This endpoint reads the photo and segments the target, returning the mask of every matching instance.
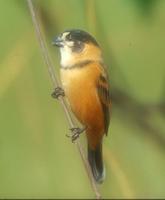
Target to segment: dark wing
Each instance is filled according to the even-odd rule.
[[[104,115],[105,134],[107,135],[108,131],[108,129],[110,121],[110,105],[111,103],[110,98],[109,87],[108,76],[106,72],[105,73],[105,69],[103,69],[99,77],[98,76],[97,88],[98,94],[102,107]]]

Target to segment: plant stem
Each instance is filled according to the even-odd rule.
[[[27,1],[32,19],[33,23],[40,46],[44,60],[48,70],[50,78],[54,88],[59,87],[59,82],[55,74],[53,67],[52,61],[49,55],[49,53],[46,44],[42,35],[40,27],[35,10],[35,9],[33,5],[32,0],[27,0]],[[101,199],[101,195],[99,191],[95,181],[92,174],[91,169],[89,165],[88,161],[86,157],[82,146],[78,138],[75,142],[76,145],[82,160],[86,171],[88,175],[89,180],[91,184],[92,189],[95,195],[96,199]],[[71,116],[71,114],[67,106],[65,99],[61,96],[58,99],[60,102],[63,108],[64,112],[69,124],[70,128],[74,128],[75,126],[75,124]]]

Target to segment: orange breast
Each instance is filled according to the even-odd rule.
[[[100,68],[92,64],[89,65],[91,66],[86,66],[82,68],[65,69],[61,69],[61,80],[65,91],[66,97],[67,97],[70,104],[71,108],[75,115],[78,119],[83,125],[87,126],[87,134],[88,140],[91,146],[94,148],[99,142],[101,140],[104,133],[104,120],[103,113],[100,101],[97,92],[97,85],[96,87],[97,80],[100,74]]]

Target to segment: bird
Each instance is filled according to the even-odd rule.
[[[53,44],[59,48],[60,52],[60,76],[65,95],[68,101],[72,111],[80,123],[86,127],[87,148],[88,158],[89,163],[94,178],[97,183],[102,183],[105,178],[105,167],[103,161],[103,154],[102,150],[103,136],[108,134],[108,130],[110,122],[111,99],[110,96],[110,87],[107,69],[104,63],[102,53],[101,47],[93,36],[87,32],[83,30],[77,29],[72,29],[64,31],[58,35],[53,39]]]

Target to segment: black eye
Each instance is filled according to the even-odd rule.
[[[72,39],[72,37],[70,33],[67,37],[67,39],[71,41]]]
[[[84,43],[80,41],[75,41],[74,44],[73,48],[72,46],[72,51],[75,52],[79,53],[83,51],[84,47]]]

